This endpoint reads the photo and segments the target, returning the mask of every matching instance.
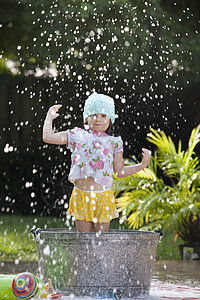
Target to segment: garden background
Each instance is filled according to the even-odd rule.
[[[13,223],[5,221],[10,217],[33,216],[34,220],[43,216],[59,217],[64,223],[68,201],[72,187],[67,179],[70,163],[70,152],[63,146],[46,145],[42,140],[42,128],[44,119],[49,107],[55,103],[63,104],[60,118],[55,121],[55,125],[58,130],[64,130],[79,125],[82,120],[82,113],[85,100],[92,91],[109,94],[115,99],[117,116],[115,127],[115,135],[121,135],[124,141],[126,158],[134,156],[140,159],[141,147],[147,147],[154,151],[155,147],[145,139],[150,127],[163,130],[166,134],[171,136],[176,146],[181,138],[183,149],[187,147],[188,140],[192,129],[200,123],[200,103],[199,99],[200,85],[199,71],[200,63],[200,23],[200,3],[196,0],[173,1],[155,0],[147,1],[115,0],[111,1],[49,0],[42,1],[14,0],[0,0],[0,122],[1,126],[0,141],[1,156],[0,163],[0,197],[1,239],[5,234],[5,224]],[[199,156],[199,145],[194,149]]]

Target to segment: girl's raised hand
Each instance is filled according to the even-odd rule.
[[[142,149],[142,154],[143,158],[141,163],[144,167],[145,168],[147,167],[150,161],[151,157],[151,151],[147,149],[143,148]]]
[[[61,104],[58,104],[54,105],[49,108],[48,115],[51,116],[52,119],[54,119],[58,117],[59,115],[58,110],[63,106]]]

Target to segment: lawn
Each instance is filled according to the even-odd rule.
[[[61,228],[66,227],[64,219],[51,217],[24,216],[9,215],[0,215],[0,260],[3,261],[24,260],[27,261],[37,260],[37,255],[35,243],[34,239],[30,231],[33,226],[37,228],[37,227],[42,228],[50,228],[59,227]]]
[[[0,215],[0,261],[16,261],[20,260],[25,261],[32,261],[37,260],[37,255],[35,243],[34,239],[30,231],[33,226],[37,228],[66,228],[66,218],[45,217],[33,216]],[[164,233],[164,235],[161,243],[159,244],[156,258],[164,260],[180,259],[180,254],[177,246],[183,242],[179,238],[174,244],[172,233]],[[117,220],[113,220],[111,223],[111,228],[117,229],[121,228]],[[74,227],[74,225],[71,221],[68,225]]]

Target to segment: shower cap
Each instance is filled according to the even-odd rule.
[[[114,123],[115,119],[115,107],[113,98],[103,94],[99,94],[95,92],[93,92],[85,102],[84,110],[83,115],[84,123],[90,115],[97,114],[97,113],[106,114],[111,120],[112,124]]]

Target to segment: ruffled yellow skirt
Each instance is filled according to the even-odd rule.
[[[74,187],[70,198],[69,207],[67,214],[73,216],[75,219],[80,220],[93,221],[91,222],[97,223],[101,222],[104,223],[109,222],[113,219],[118,217],[119,215],[116,208],[115,200],[114,195],[112,189],[107,190],[98,192],[88,191],[81,190]]]

